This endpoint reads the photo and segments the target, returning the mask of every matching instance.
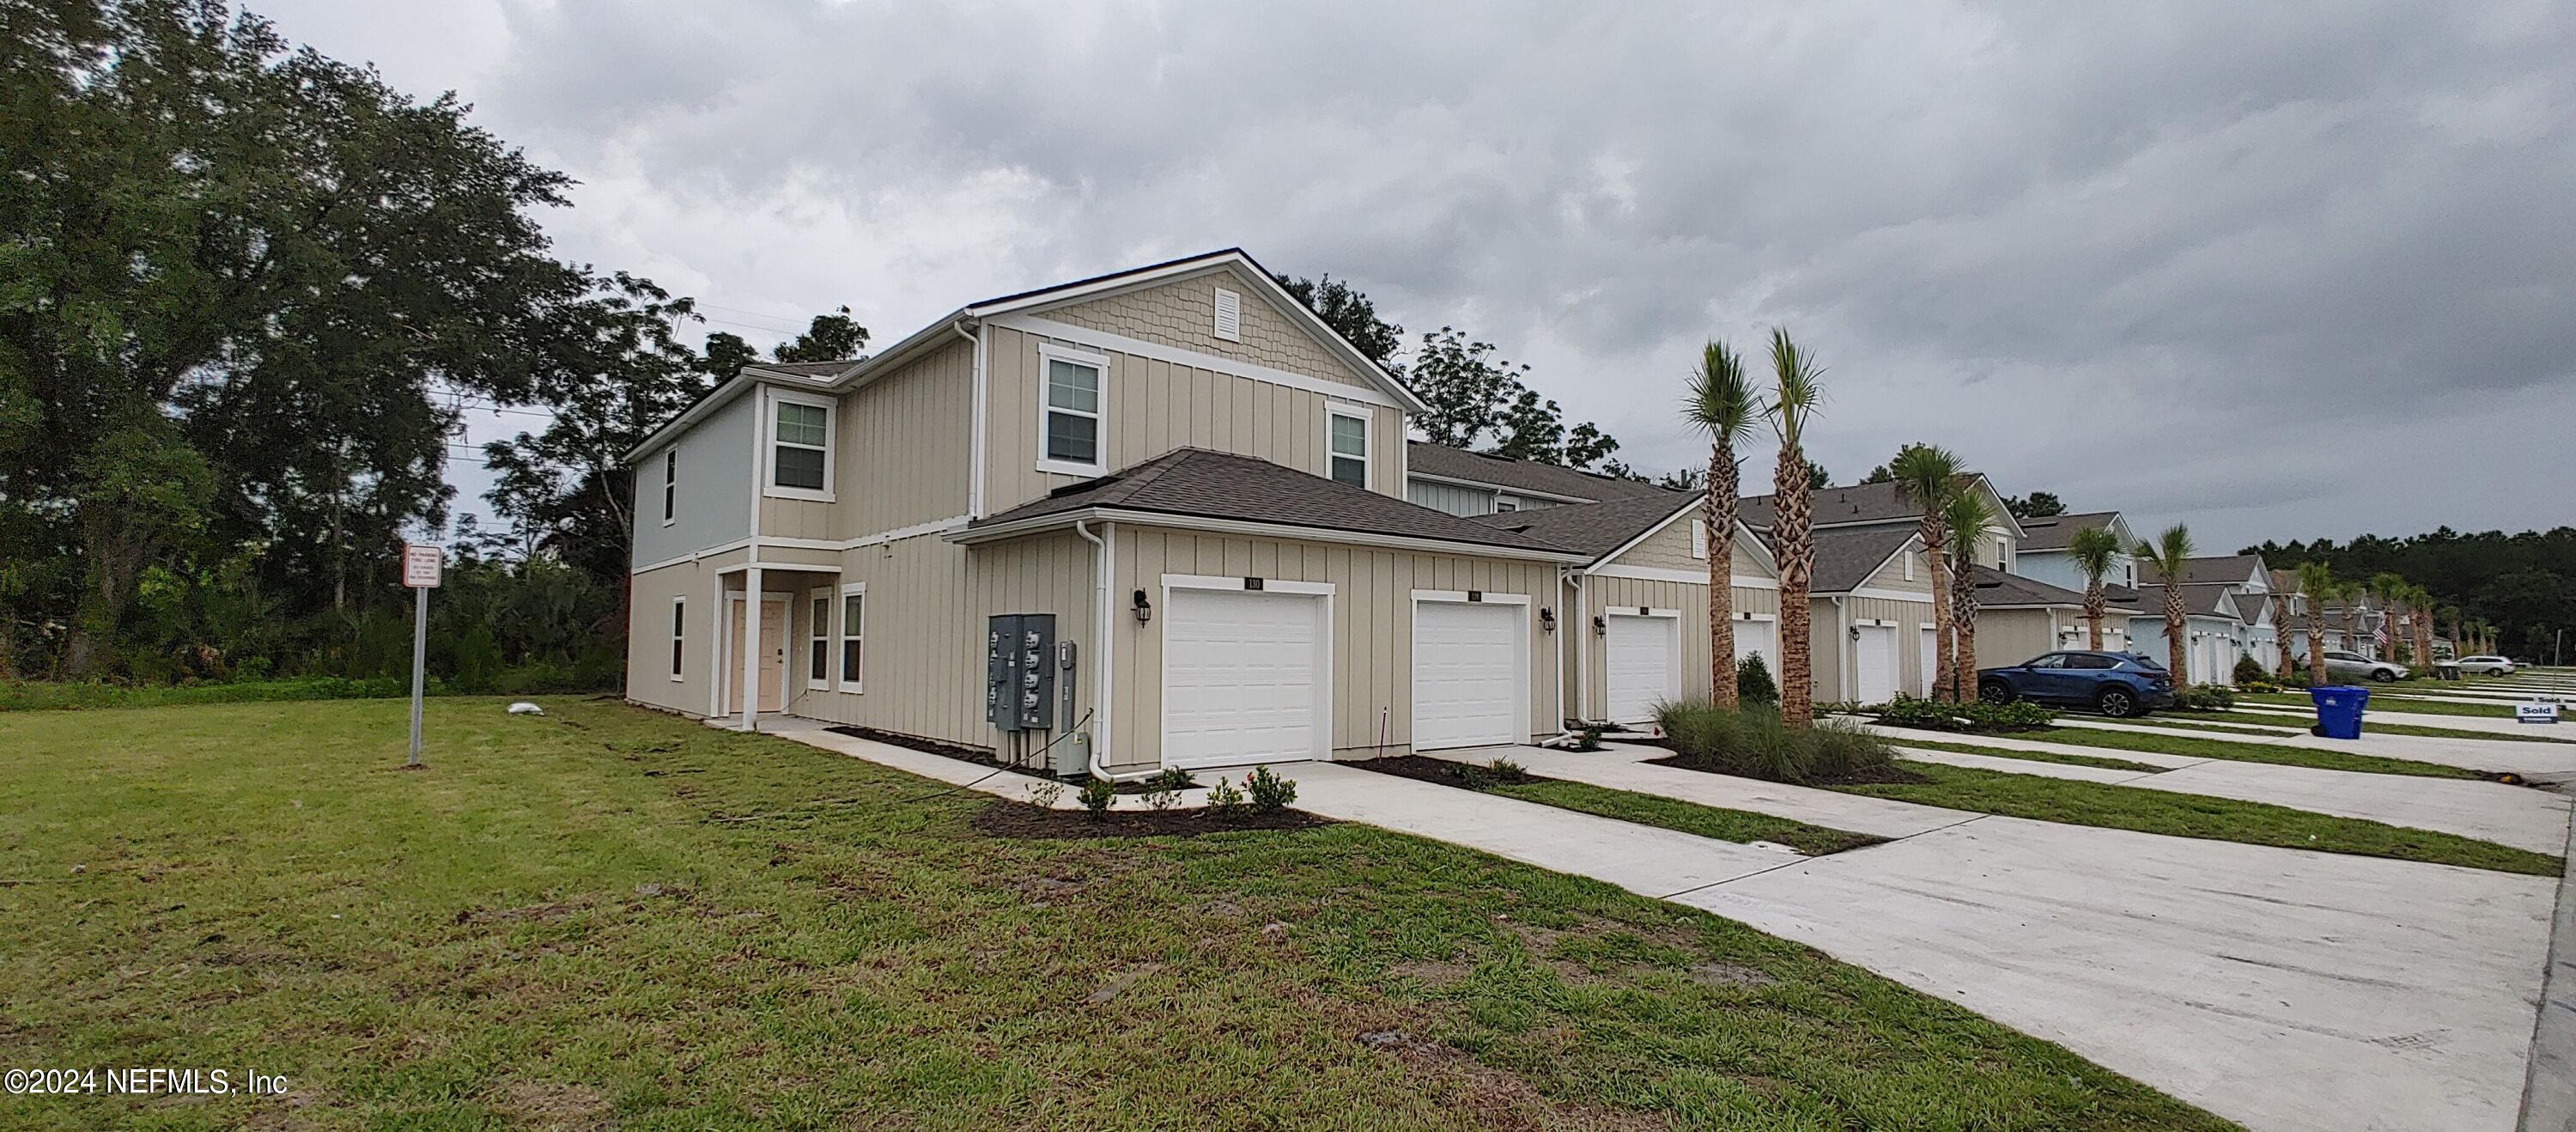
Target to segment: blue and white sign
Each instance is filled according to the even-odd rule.
[[[2554,725],[2559,719],[2560,704],[2554,700],[2544,701],[2536,700],[2528,703],[2517,704],[2515,709],[2517,722],[2528,724],[2545,724]]]

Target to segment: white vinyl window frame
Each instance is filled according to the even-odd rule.
[[[810,690],[829,690],[832,682],[832,666],[836,663],[834,626],[838,602],[830,590],[809,591],[807,604],[808,628],[808,672],[806,687]]]
[[[785,390],[767,390],[764,398],[759,423],[761,458],[761,494],[766,497],[828,502],[835,500],[838,405],[834,397]],[[783,441],[777,435],[777,420],[781,406],[796,405],[818,408],[824,412],[824,442],[821,447],[823,479],[820,489],[778,485],[777,455],[782,446],[813,450],[814,445]]]
[[[663,462],[662,511],[661,525],[670,526],[675,523],[676,509],[677,445],[665,450]]]
[[[670,603],[670,633],[669,680],[680,683],[685,678],[686,608],[686,596],[674,596]]]
[[[1352,485],[1365,490],[1373,490],[1376,485],[1375,465],[1371,451],[1374,440],[1373,417],[1365,407],[1332,402],[1327,402],[1324,441],[1325,478],[1344,483],[1335,473],[1341,461],[1355,461],[1359,466],[1360,482]],[[1360,428],[1360,444],[1358,453],[1343,453],[1336,449],[1335,423],[1341,420],[1356,421]]]
[[[1035,436],[1036,470],[1047,473],[1095,477],[1105,475],[1110,439],[1109,406],[1112,376],[1108,356],[1076,350],[1049,343],[1041,343],[1038,350],[1039,363],[1035,383]],[[1088,418],[1094,421],[1094,458],[1090,463],[1052,458],[1049,451],[1049,420],[1055,414]],[[1050,391],[1053,365],[1058,362],[1092,369],[1096,375],[1096,395],[1093,411],[1056,407],[1051,404]]]
[[[864,637],[866,609],[866,582],[853,582],[840,586],[835,612],[838,622],[833,660],[835,667],[835,688],[844,693],[863,693],[865,657]]]

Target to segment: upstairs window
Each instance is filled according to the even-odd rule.
[[[1337,482],[1364,489],[1369,486],[1369,422],[1367,416],[1336,409],[1328,410],[1329,478]]]
[[[832,440],[832,411],[828,401],[774,394],[768,481],[769,493],[794,498],[829,499],[831,474],[829,453]]]
[[[1045,471],[1097,475],[1103,471],[1103,427],[1106,359],[1050,349],[1042,349],[1040,468]]]
[[[1517,501],[1507,497],[1497,496],[1495,504],[1496,513],[1516,513],[1519,508]]]
[[[676,483],[677,467],[677,451],[676,447],[666,450],[663,468],[662,523],[668,526],[675,521]]]

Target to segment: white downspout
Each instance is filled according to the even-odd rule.
[[[1577,700],[1576,723],[1581,724],[1592,722],[1589,700],[1589,654],[1593,622],[1588,600],[1587,575],[1577,574],[1575,581],[1577,611],[1571,629],[1578,634],[1577,654]]]
[[[1843,702],[1848,698],[1856,698],[1856,651],[1850,638],[1848,612],[1844,596],[1837,595],[1831,598],[1835,609],[1835,637],[1838,657],[1837,690],[1837,702]]]
[[[982,518],[985,514],[986,484],[985,452],[988,408],[987,328],[978,320],[971,335],[965,328],[966,319],[950,325],[951,330],[974,345],[971,376],[972,404],[968,521]]]
[[[760,692],[758,679],[759,661],[765,642],[761,634],[763,570],[756,562],[746,569],[746,594],[742,624],[744,642],[742,650],[742,729],[747,732],[756,732],[756,712]]]
[[[1074,523],[1075,533],[1096,547],[1094,608],[1097,642],[1094,647],[1094,672],[1093,741],[1090,747],[1087,771],[1092,777],[1114,782],[1135,781],[1160,772],[1160,767],[1122,774],[1110,774],[1103,759],[1113,735],[1114,665],[1113,631],[1115,610],[1110,600],[1109,581],[1114,560],[1115,532],[1114,523],[1102,523],[1102,535],[1093,535],[1086,519]]]

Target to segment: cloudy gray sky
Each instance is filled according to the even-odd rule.
[[[565,257],[640,272],[706,303],[711,325],[766,343],[843,303],[886,343],[966,300],[1205,249],[1239,244],[1277,270],[1348,277],[1413,334],[1455,323],[1534,365],[1539,389],[1620,437],[1629,463],[1659,472],[1700,458],[1671,409],[1686,365],[1707,336],[1752,348],[1769,325],[1786,324],[1831,367],[1811,453],[1847,482],[1911,439],[1951,445],[2013,493],[2051,489],[2078,509],[2121,508],[2141,530],[2180,518],[2216,551],[2266,538],[2576,523],[2576,5],[2535,1],[2099,5],[1849,2],[1507,7],[1434,3],[929,6],[772,0],[418,4],[271,0],[253,5],[290,35],[425,95],[452,88],[478,107],[477,121],[584,183],[550,226]],[[477,422],[478,440],[525,420]]]

